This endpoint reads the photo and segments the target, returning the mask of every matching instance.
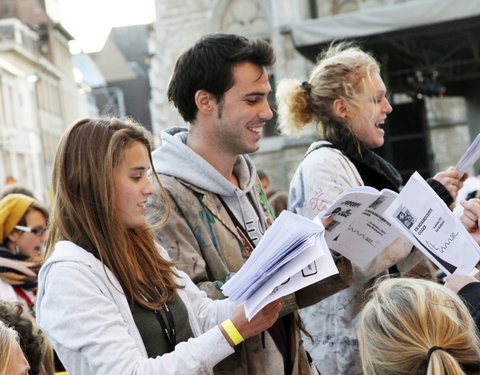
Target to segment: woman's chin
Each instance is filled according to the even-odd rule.
[[[384,139],[382,136],[380,139],[380,137],[377,139],[373,140],[371,148],[379,148],[383,146],[384,144]]]

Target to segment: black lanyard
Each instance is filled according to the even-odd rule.
[[[176,334],[175,325],[172,312],[166,303],[164,303],[163,311],[168,319],[166,323],[159,309],[154,311],[156,317],[162,329],[162,331],[170,347],[170,350],[173,351],[175,347],[176,343]]]
[[[241,239],[243,247],[245,251],[245,256],[249,257],[253,251],[255,247],[254,243],[245,229],[221,197],[217,195],[222,204],[227,212],[233,223],[236,228],[238,234]]]
[[[155,310],[153,311],[157,320],[159,323],[166,340],[170,347],[170,351],[174,350],[176,343],[176,333],[175,324],[172,313],[167,303],[164,303],[163,312],[167,318],[167,322],[165,322],[164,318],[159,310]],[[148,299],[142,295],[143,299],[148,302]],[[155,288],[159,295],[161,295],[157,288]]]

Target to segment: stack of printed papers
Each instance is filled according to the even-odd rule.
[[[437,266],[447,274],[471,275],[477,272],[475,267],[480,260],[480,248],[473,238],[442,200],[420,175],[415,171],[399,194],[387,189],[379,191],[371,187],[358,187],[346,190],[336,199],[326,211],[319,213],[319,217],[332,216],[333,220],[325,229],[325,238],[329,248],[339,253],[361,268],[365,267],[400,235],[405,237]]]
[[[273,224],[265,233],[250,257],[240,270],[222,287],[223,294],[229,297],[232,301],[245,302],[245,313],[249,320],[266,305],[274,300],[310,285],[334,274],[339,273],[324,238],[324,228],[321,221],[314,221],[287,211],[283,211]]]

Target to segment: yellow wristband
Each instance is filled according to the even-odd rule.
[[[244,341],[244,339],[233,323],[230,319],[228,319],[221,323],[221,325],[234,344],[234,345],[238,345],[240,343]]]

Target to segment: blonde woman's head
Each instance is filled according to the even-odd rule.
[[[359,340],[364,375],[434,375],[480,374],[480,344],[473,320],[466,306],[457,295],[443,286],[433,282],[419,279],[396,278],[380,280],[360,315]]]
[[[343,42],[331,45],[327,50],[322,53],[308,81],[301,83],[292,79],[285,79],[279,83],[276,94],[278,103],[279,127],[283,133],[289,133],[301,131],[307,124],[314,124],[322,135],[328,140],[338,139],[339,127],[343,127],[357,135],[353,125],[353,119],[359,119],[363,122],[377,123],[379,119],[372,111],[365,112],[366,104],[362,102],[362,94],[372,99],[376,99],[377,82],[379,78],[385,90],[383,83],[379,75],[380,68],[378,63],[373,56],[350,43]],[[391,109],[387,103],[373,103],[373,108],[378,104],[384,107],[383,112],[390,113]]]
[[[9,327],[0,320],[0,375],[23,375],[27,374],[30,367],[20,347],[18,333],[13,328]]]

